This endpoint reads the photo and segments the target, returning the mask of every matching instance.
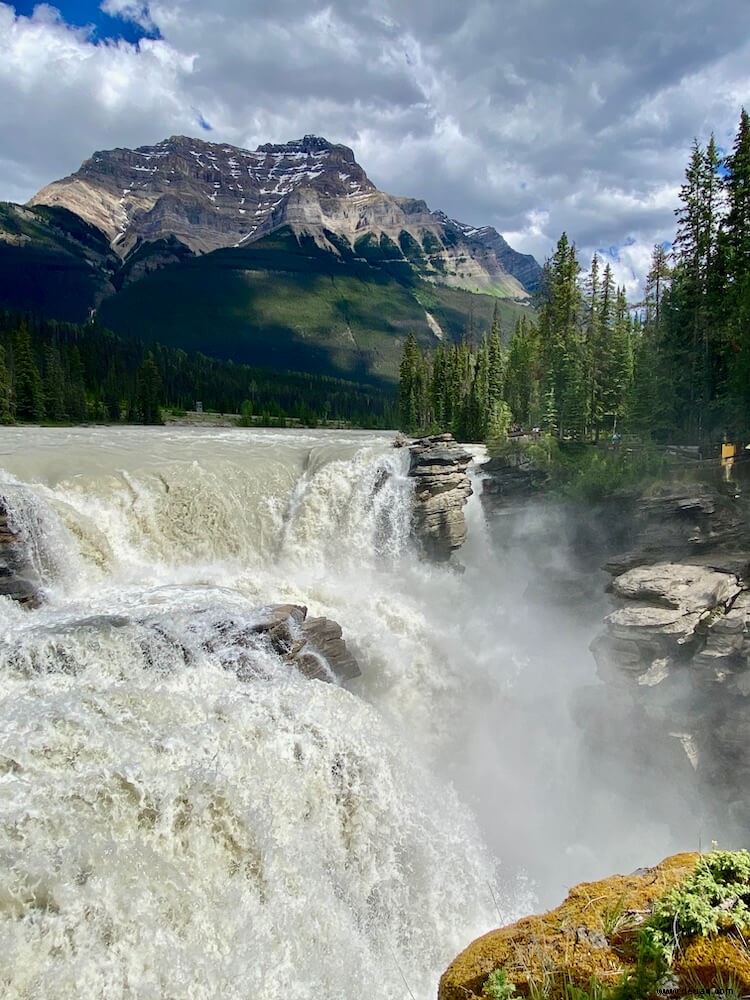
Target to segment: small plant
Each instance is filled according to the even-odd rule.
[[[490,973],[483,987],[483,994],[493,1000],[514,1000],[517,996],[515,984],[509,979],[505,969],[499,968]]]
[[[733,927],[741,932],[750,931],[750,851],[713,851],[701,857],[693,873],[679,886],[669,892],[657,904],[644,929],[653,946],[660,949],[670,964],[682,938],[696,935],[707,936]]]
[[[624,895],[621,895],[617,901],[610,906],[605,906],[601,915],[601,920],[602,930],[607,939],[611,938],[615,935],[627,925],[631,919],[626,909]]]
[[[607,1000],[609,994],[607,989],[601,981],[593,977],[590,981],[588,987],[583,988],[571,983],[567,984],[565,990],[565,1000]]]

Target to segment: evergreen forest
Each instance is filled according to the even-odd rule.
[[[747,441],[750,437],[750,119],[743,108],[733,148],[723,156],[712,136],[705,147],[695,140],[676,211],[676,233],[671,248],[655,245],[642,302],[628,304],[624,289],[615,285],[611,267],[595,254],[585,275],[565,232],[545,265],[536,304],[536,318],[520,317],[505,348],[496,312],[492,327],[478,343],[469,335],[460,344],[440,345],[433,353],[422,352],[413,336],[406,343],[400,367],[399,414],[401,429],[413,433],[451,430],[460,440],[500,440],[511,428],[538,429],[561,440],[593,440],[625,431],[658,441],[698,443],[721,440]]]
[[[392,427],[395,420],[395,395],[378,388],[323,375],[263,369],[118,336],[94,324],[81,325],[44,320],[27,315],[0,313],[0,422],[67,423],[98,422],[160,423],[163,409],[179,412],[194,408],[198,400],[206,411],[242,414],[242,423],[282,424],[289,419],[314,427],[318,422],[341,422],[363,427]]]

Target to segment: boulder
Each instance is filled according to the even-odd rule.
[[[266,606],[258,610],[251,624],[224,621],[217,626],[218,636],[203,642],[205,648],[222,656],[222,651],[226,651],[225,664],[228,669],[235,669],[241,680],[249,680],[258,675],[258,664],[252,654],[254,650],[268,648],[291,664],[308,678],[329,681],[347,681],[359,676],[361,672],[357,661],[349,651],[343,638],[341,626],[336,622],[325,617],[307,618],[307,609],[304,605],[284,604]]]
[[[467,470],[473,457],[457,443],[449,433],[416,440],[409,445],[410,455],[409,476],[415,480],[412,532],[426,557],[438,562],[445,562],[466,541],[467,529],[463,508],[472,490]]]
[[[635,567],[626,571],[612,581],[612,591],[618,597],[626,600],[649,603],[658,607],[679,609],[688,612],[712,610],[720,605],[726,606],[737,597],[741,589],[736,576],[706,567],[673,563],[660,563],[655,565]]]
[[[0,595],[7,596],[28,608],[38,607],[43,600],[40,576],[33,565],[28,542],[21,528],[15,521],[12,508],[6,496],[0,494]]]

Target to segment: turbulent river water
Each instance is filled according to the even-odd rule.
[[[487,529],[476,496],[468,504],[469,540],[461,553],[464,573],[422,563],[410,547],[408,453],[391,447],[391,434],[138,428],[53,430],[11,428],[0,431],[0,479],[16,525],[25,531],[47,600],[33,612],[0,598],[0,992],[4,998],[183,1000],[379,1000],[434,997],[440,970],[477,934],[563,896],[566,886],[616,865],[633,867],[665,855],[672,845],[662,823],[634,822],[627,803],[589,772],[571,708],[572,693],[597,681],[587,646],[604,611],[593,598],[586,621],[534,597],[541,565],[530,556],[543,545],[547,570],[566,557],[552,542],[556,525],[527,519]],[[259,657],[256,676],[237,678],[232,644],[202,641],[222,633],[221,622],[250,620],[258,606],[296,602],[339,622],[363,675],[344,686],[308,680],[268,652]]]

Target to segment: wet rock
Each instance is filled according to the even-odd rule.
[[[335,621],[322,617],[307,619],[300,628],[306,644],[297,660],[301,670],[309,676],[313,660],[322,658],[334,676],[340,680],[350,680],[361,674],[358,663],[349,651],[342,636],[342,629]]]
[[[238,627],[235,623],[224,623],[222,640],[225,648],[229,647],[228,665],[234,669],[235,659],[231,655],[231,648],[244,647],[251,649],[266,646],[293,665],[308,678],[329,681],[347,681],[361,674],[357,661],[349,651],[343,638],[341,626],[336,622],[325,617],[307,618],[307,608],[303,605],[285,604],[267,606],[258,610],[256,619],[251,625]],[[256,674],[256,666],[251,655],[239,658],[241,679],[249,679]],[[212,651],[217,651],[217,644],[212,644]]]
[[[610,698],[620,703],[635,744],[644,748],[643,763],[647,766],[649,750],[669,736],[691,768],[690,789],[708,798],[727,824],[733,815],[750,817],[750,797],[737,795],[738,788],[750,788],[750,596],[748,590],[750,551],[748,508],[744,500],[710,487],[679,483],[640,498],[635,507],[630,552],[608,560],[604,567],[614,577],[608,588],[620,605],[605,618],[606,630],[591,643],[599,675],[609,687]]]
[[[28,608],[34,608],[40,606],[43,600],[40,578],[32,563],[27,540],[13,518],[12,510],[5,496],[0,495],[0,595],[7,596]]]
[[[481,467],[483,474],[481,502],[487,514],[491,514],[496,512],[509,502],[538,494],[548,480],[548,475],[529,455],[523,444],[529,438],[522,438],[518,445],[506,454],[493,457]]]
[[[472,492],[467,470],[473,458],[448,433],[417,440],[408,446],[411,454],[409,474],[415,481],[412,533],[419,543],[426,557],[437,562],[445,562],[466,541],[467,529],[463,508]]]

